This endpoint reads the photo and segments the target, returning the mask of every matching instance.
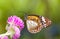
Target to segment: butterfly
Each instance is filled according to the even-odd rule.
[[[41,31],[42,29],[47,27],[51,24],[51,20],[46,17],[42,16],[34,15],[29,15],[25,16],[26,23],[28,31],[31,33],[37,33]]]

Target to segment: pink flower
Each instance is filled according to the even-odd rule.
[[[22,21],[23,20],[16,16],[10,16],[7,21],[8,24],[7,24],[6,28],[7,32],[3,34],[0,34],[0,39],[8,39],[8,36],[12,37],[10,38],[13,39],[17,39],[22,35],[20,33],[21,31],[24,27],[24,22]]]
[[[10,31],[12,27],[12,29],[13,29],[15,33],[13,34],[12,39],[18,39],[20,36],[20,32],[24,27],[24,22],[22,21],[23,20],[16,16],[10,16],[7,21],[8,24],[10,24],[10,28],[9,26],[7,31]],[[19,28],[20,28],[20,29],[19,30]],[[11,32],[12,32],[12,31],[11,30]]]
[[[24,27],[24,22],[22,21],[23,20],[16,16],[10,16],[7,21],[8,24],[12,24],[21,28],[20,29],[21,31]]]
[[[0,39],[8,39],[8,36],[0,36]]]
[[[12,38],[14,39],[18,39],[20,36],[20,32],[19,28],[18,28],[15,26],[13,26],[13,28],[15,31],[15,32]]]
[[[11,26],[10,28],[9,26],[8,32],[11,32],[11,35],[9,36],[12,36],[12,39],[18,39],[20,36],[20,29],[16,26]]]

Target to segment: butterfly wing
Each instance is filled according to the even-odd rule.
[[[47,27],[51,24],[51,20],[46,17],[40,16],[42,25],[46,28]]]
[[[40,32],[43,27],[41,23],[40,18],[36,16],[27,16],[26,25],[27,23],[27,28],[30,33],[36,33]]]

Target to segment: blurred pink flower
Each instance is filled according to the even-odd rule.
[[[18,39],[19,38],[21,34],[20,33],[20,29],[16,26],[13,26],[9,27],[10,28],[6,31],[13,33],[9,36],[12,36],[12,39]]]
[[[0,39],[8,39],[8,36],[0,36]]]
[[[24,27],[24,22],[22,21],[23,20],[16,16],[10,16],[7,21],[8,24],[10,24],[6,26],[6,28],[7,32],[3,34],[0,34],[0,39],[8,39],[8,36],[12,37],[10,38],[13,39],[17,39],[22,35],[20,33],[21,31]]]
[[[24,22],[22,21],[23,20],[16,16],[10,16],[7,21],[8,25],[9,23],[11,27],[8,27],[8,31],[12,30],[9,28],[13,28],[13,29],[15,32],[12,38],[15,39],[19,38],[20,36],[20,32],[24,27]]]
[[[10,16],[7,21],[8,24],[12,24],[21,28],[20,29],[21,31],[24,27],[24,22],[22,21],[23,20],[16,16]]]

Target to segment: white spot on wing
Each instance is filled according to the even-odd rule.
[[[42,15],[42,21],[45,22],[46,22],[44,17]]]
[[[31,20],[27,20],[26,24],[27,22],[27,26],[28,30],[29,28],[33,28],[37,26],[38,24],[35,22]]]
[[[46,22],[44,17],[42,15],[43,26],[46,27]]]

